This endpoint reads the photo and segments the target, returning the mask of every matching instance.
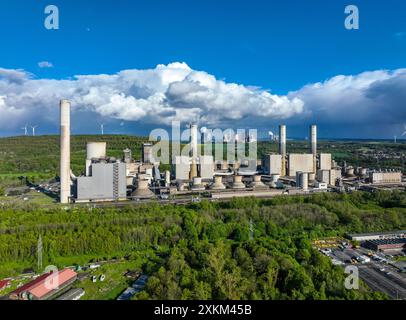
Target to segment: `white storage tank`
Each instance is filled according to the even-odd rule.
[[[90,160],[94,158],[98,159],[101,158],[105,158],[106,156],[106,142],[88,142],[86,147],[87,153],[86,159]]]
[[[300,176],[300,186],[302,190],[307,191],[308,189],[308,173],[302,173]]]

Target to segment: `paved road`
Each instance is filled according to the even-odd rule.
[[[361,279],[369,286],[373,289],[377,291],[383,292],[390,296],[391,298],[396,299],[406,299],[406,283],[403,281],[399,281],[399,278],[396,277],[394,273],[387,275],[386,272],[383,272],[376,268],[371,266],[364,265],[359,267],[359,274]]]
[[[375,291],[383,292],[393,299],[406,299],[406,279],[403,274],[399,273],[397,269],[387,264],[371,260],[371,262],[366,264],[357,264],[360,278],[372,289]],[[336,258],[348,265],[351,260],[354,256],[358,256],[366,253],[362,250],[347,249],[343,250],[333,250],[332,255]],[[384,268],[384,272],[380,270]]]

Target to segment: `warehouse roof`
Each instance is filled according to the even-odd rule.
[[[348,234],[348,236],[353,237],[373,236],[378,236],[393,235],[393,234],[397,235],[406,234],[406,230],[400,230],[396,231],[380,232],[366,233],[352,234]]]
[[[406,238],[392,238],[388,239],[380,239],[368,240],[369,243],[372,243],[376,245],[386,245],[397,244],[401,245],[402,244],[406,244]]]
[[[39,299],[40,299],[59,287],[60,286],[71,280],[77,276],[77,273],[72,270],[68,268],[58,272],[58,275],[50,275],[49,279],[45,279],[50,281],[45,281],[45,280],[29,290],[30,293],[35,297]],[[55,277],[55,279],[52,278]]]
[[[10,294],[12,294],[19,295],[24,292],[28,291],[33,287],[37,285],[46,279],[50,274],[51,273],[46,273],[38,277],[34,280],[18,288]]]
[[[0,290],[4,289],[6,287],[10,284],[10,280],[8,279],[4,279],[6,280],[0,280]]]

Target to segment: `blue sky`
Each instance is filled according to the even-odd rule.
[[[326,81],[338,75],[355,76],[367,71],[406,69],[406,2],[400,0],[370,1],[312,0],[307,1],[223,0],[114,0],[83,1],[15,0],[0,2],[0,68],[7,70],[21,69],[30,74],[29,79],[70,79],[76,75],[114,74],[127,69],[154,70],[158,64],[166,65],[176,62],[184,62],[193,70],[202,71],[223,82],[258,87],[278,96],[297,97],[304,99],[304,111],[289,112],[286,118],[266,113],[265,117],[244,112],[229,119],[215,119],[216,124],[227,125],[232,123],[247,127],[256,125],[263,130],[282,121],[291,125],[292,135],[301,136],[307,131],[303,124],[320,120],[321,136],[354,137],[391,137],[403,129],[404,114],[400,113],[377,130],[375,124],[368,124],[370,118],[361,123],[343,120],[334,127],[322,115],[320,106],[312,107],[321,101],[307,91],[305,96],[301,91],[305,85]],[[119,112],[106,112],[107,103],[102,112],[95,107],[79,111],[98,115],[99,121],[110,122],[116,133],[122,132],[148,133],[149,129],[158,126],[153,120],[154,114],[127,117]],[[403,98],[404,74],[376,76],[377,83],[368,83],[368,87],[360,87],[361,92],[386,80],[384,87],[391,92]],[[44,8],[49,4],[57,5],[60,11],[60,30],[53,31],[44,29]],[[356,4],[360,11],[360,30],[345,30],[344,25],[344,7],[349,4]],[[17,123],[4,125],[0,129],[1,136],[20,132],[21,123],[31,120],[15,117]],[[38,118],[44,134],[56,130],[51,118]],[[88,126],[78,120],[77,132],[95,131],[98,125],[96,121]],[[399,108],[398,101],[382,100],[380,109],[385,115],[387,103]],[[0,87],[0,96],[10,96],[9,86]],[[53,68],[41,68],[37,65],[42,61],[52,62]],[[6,107],[21,108],[4,98]],[[42,107],[39,97],[35,102],[36,111]],[[181,109],[188,108],[182,99]],[[204,124],[212,125],[206,116]],[[334,104],[340,104],[339,99],[333,98]]]

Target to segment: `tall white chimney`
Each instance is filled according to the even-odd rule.
[[[309,132],[310,138],[310,152],[312,153],[313,157],[313,172],[316,173],[317,169],[317,127],[316,125],[311,125],[310,128],[310,134]]]
[[[71,195],[70,176],[70,106],[70,102],[67,100],[61,100],[60,103],[60,151],[61,149],[60,158],[60,202],[64,204],[69,203],[69,199]]]
[[[197,125],[195,124],[190,124],[190,130],[191,156],[194,160],[195,159],[198,157],[198,132]]]
[[[286,176],[286,126],[284,125],[280,125],[279,128],[279,153],[281,154],[282,158],[282,167],[281,174],[282,176]]]

